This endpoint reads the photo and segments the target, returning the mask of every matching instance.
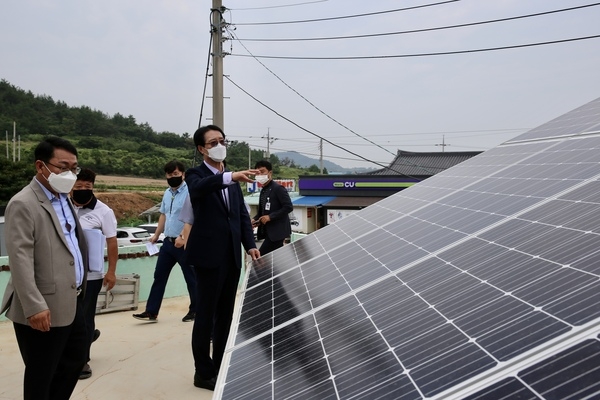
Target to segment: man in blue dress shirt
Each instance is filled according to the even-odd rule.
[[[165,174],[169,187],[164,194],[160,209],[161,214],[158,222],[158,226],[150,241],[156,243],[161,233],[166,234],[159,253],[154,275],[154,279],[146,305],[145,312],[138,314],[133,314],[133,318],[156,323],[170,272],[177,262],[181,267],[190,297],[190,304],[188,313],[183,317],[182,322],[194,321],[196,309],[196,281],[194,269],[187,264],[185,258],[185,252],[183,247],[184,241],[181,235],[184,223],[179,220],[179,215],[185,199],[188,195],[188,188],[184,180],[185,166],[181,162],[174,160],[167,163],[164,168]]]

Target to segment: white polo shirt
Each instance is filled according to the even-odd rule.
[[[91,202],[82,208],[76,207],[79,220],[83,229],[100,229],[105,237],[108,238],[116,237],[117,222],[113,210],[94,196]],[[103,265],[95,268],[90,267],[87,278],[89,280],[103,279],[104,273],[90,271],[91,269],[104,270],[104,262]]]

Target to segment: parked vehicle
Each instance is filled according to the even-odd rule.
[[[147,223],[149,224],[144,224],[138,225],[138,229],[139,228],[145,229],[152,237],[156,231],[158,224],[159,223]],[[165,235],[162,232],[159,236],[157,243],[162,243],[164,240]]]
[[[141,228],[135,227],[124,227],[120,228],[117,228],[117,242],[119,247],[132,245],[136,245],[143,244],[149,242],[151,235],[147,230]]]

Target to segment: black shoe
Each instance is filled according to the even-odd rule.
[[[182,318],[182,319],[183,322],[187,322],[194,321],[196,312],[190,311]]]
[[[96,341],[99,337],[101,333],[97,328],[96,330],[95,328],[94,333],[92,340],[92,343]]]
[[[86,363],[81,372],[80,373],[79,379],[87,379],[91,377],[92,375],[92,371],[90,366]]]
[[[214,391],[216,383],[216,377],[215,377],[208,379],[204,379],[199,376],[199,375],[195,374],[194,379],[194,386],[196,387]]]
[[[157,315],[155,315],[151,314],[146,311],[145,312],[138,314],[133,314],[133,317],[136,319],[151,322],[157,322]]]

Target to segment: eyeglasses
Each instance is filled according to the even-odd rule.
[[[79,167],[68,168],[63,166],[59,166],[48,162],[45,164],[48,164],[54,166],[54,167],[59,169],[61,173],[68,172],[66,171],[70,171],[74,174],[77,175],[81,172],[81,168]]]
[[[205,148],[208,144],[210,147],[211,148],[216,146],[219,144],[226,146],[228,145],[228,141],[224,139],[220,139],[222,140],[214,140],[205,144]]]

